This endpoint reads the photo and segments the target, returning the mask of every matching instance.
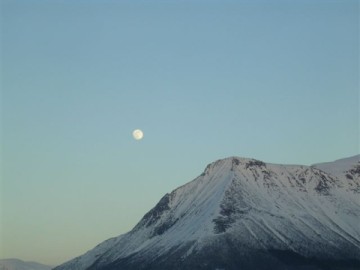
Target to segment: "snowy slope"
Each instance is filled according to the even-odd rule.
[[[49,266],[45,265],[34,262],[25,262],[21,260],[17,259],[0,259],[0,270],[49,270],[52,268]]]
[[[360,191],[360,184],[357,180],[360,174],[360,154],[352,157],[342,159],[331,162],[313,165],[313,167],[317,168],[335,177],[342,179],[346,178],[345,184],[347,189]]]
[[[288,269],[286,264],[309,265],[315,269],[322,269],[324,263],[340,264],[343,269],[351,269],[360,257],[360,188],[360,170],[357,169],[359,156],[348,159],[311,166],[303,166],[266,164],[258,160],[234,157],[219,160],[207,166],[204,172],[194,180],[164,196],[154,208],[147,213],[129,233],[107,240],[85,254],[55,268],[56,270],[85,269],[238,269],[251,269],[271,266],[280,269]],[[259,255],[264,262],[259,262]],[[351,268],[343,268],[347,265]]]
[[[322,170],[330,174],[335,175],[342,175],[353,168],[360,165],[360,155],[356,155],[354,156],[337,160],[336,161],[323,163],[317,164],[312,165],[312,166]]]

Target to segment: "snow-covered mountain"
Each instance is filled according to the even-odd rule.
[[[267,164],[259,160],[235,157],[226,158],[209,164],[201,175],[192,181],[165,195],[154,208],[150,210],[130,232],[105,241],[83,255],[55,268],[57,270],[119,270],[213,269],[360,269],[360,155],[351,158],[311,166]]]
[[[52,267],[34,262],[27,262],[17,259],[0,259],[0,270],[50,270]]]

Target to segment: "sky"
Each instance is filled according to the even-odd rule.
[[[230,156],[250,157],[272,163],[309,165],[314,163],[330,161],[359,154],[359,1],[343,0],[271,0],[239,1],[219,0],[143,0],[1,0],[1,139],[0,226],[0,258],[17,258],[55,265],[82,254],[104,240],[127,232],[167,193],[200,175],[208,163]],[[132,131],[138,128],[144,132],[144,139],[137,141],[132,138]]]

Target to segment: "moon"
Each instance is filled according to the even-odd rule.
[[[138,129],[135,129],[132,134],[135,140],[140,140],[142,139],[144,135],[142,131],[143,130]]]

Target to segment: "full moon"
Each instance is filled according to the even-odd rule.
[[[144,135],[142,131],[139,129],[135,129],[137,130],[134,130],[132,134],[135,140],[140,140],[142,139]]]

